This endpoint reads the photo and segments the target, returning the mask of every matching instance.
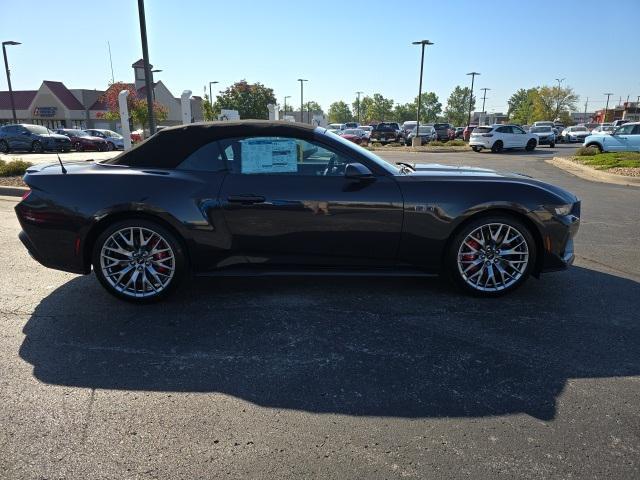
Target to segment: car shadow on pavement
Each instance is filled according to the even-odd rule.
[[[114,299],[101,289],[93,276],[74,278],[42,300],[23,329],[26,335],[19,356],[32,365],[35,378],[48,384],[103,389],[182,392],[219,392],[272,408],[353,415],[405,417],[471,417],[523,413],[547,420],[555,418],[557,400],[568,379],[640,375],[639,282],[575,266],[567,272],[547,275],[541,281],[531,280],[517,292],[499,299],[477,299],[456,293],[439,279],[270,278],[200,279],[191,282],[164,303],[138,307]]]

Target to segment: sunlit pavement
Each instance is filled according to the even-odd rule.
[[[461,295],[440,279],[200,279],[191,281],[165,303],[142,307],[119,302],[104,292],[93,276],[82,277],[46,269],[31,260],[17,238],[19,228],[11,201],[0,199],[0,404],[0,478],[22,479],[47,478],[454,478],[639,478],[640,318],[640,188],[594,183],[573,176],[544,162],[546,151],[531,154],[385,154],[388,160],[477,165],[523,172],[570,189],[582,198],[582,225],[576,241],[577,264],[567,272],[548,274],[501,299],[481,300]]]

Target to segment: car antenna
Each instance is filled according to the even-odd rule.
[[[57,153],[57,157],[59,161],[61,168],[63,174],[66,174],[67,172],[66,168],[65,168],[61,159],[59,153]]]

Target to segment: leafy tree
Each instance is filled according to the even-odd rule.
[[[439,114],[442,112],[442,105],[439,101],[437,95],[433,92],[423,92],[421,95],[421,104],[420,123],[429,123],[436,122]],[[393,118],[400,123],[408,120],[415,120],[417,116],[417,107],[418,99],[417,95],[413,102],[405,104],[397,104],[394,109],[393,114]]]
[[[316,112],[325,113],[320,105],[320,104],[315,101],[314,102],[313,100],[305,102],[304,108],[305,106],[305,111],[310,111],[316,113]]]
[[[368,113],[370,112],[373,100],[370,96],[365,96],[360,99],[360,121],[365,124],[372,122],[374,118],[369,117]],[[357,98],[352,104],[352,110],[354,113],[354,115],[357,119],[358,111],[358,103]]]
[[[569,112],[576,109],[576,104],[579,98],[570,86],[565,88],[542,86],[537,89],[537,94],[534,98],[534,115],[537,120],[554,120],[562,114],[569,115]]]
[[[115,82],[109,86],[105,93],[98,99],[106,104],[107,112],[98,112],[97,117],[112,121],[120,120],[120,116],[118,95],[122,90],[126,90],[130,93],[127,98],[127,105],[130,116],[134,124],[142,127],[143,129],[147,127],[148,121],[148,110],[146,98],[141,98],[133,85],[122,82]],[[161,121],[167,118],[168,111],[166,107],[157,102],[153,102],[153,110],[156,121]]]
[[[475,95],[472,99],[470,89],[471,88],[456,86],[448,99],[445,114],[449,122],[455,125],[466,125],[468,120],[468,116],[470,100],[471,97],[471,110],[475,109]]]
[[[509,119],[515,123],[522,125],[530,124],[535,121],[534,105],[539,91],[535,88],[526,89],[521,89],[519,90],[511,96],[508,102],[509,106]]]
[[[264,119],[268,118],[268,104],[276,104],[276,100],[273,89],[269,88],[258,82],[254,84],[250,84],[244,79],[230,86],[216,97],[216,101],[214,105],[214,111],[218,112],[222,109],[238,110],[241,119]]]
[[[338,101],[331,104],[328,111],[329,122],[334,123],[344,123],[348,122],[353,121],[353,116],[349,107],[344,101]]]
[[[214,110],[214,106],[212,105],[209,96],[205,92],[202,107],[203,105],[203,117],[205,121],[211,121],[216,120],[218,115],[219,111]]]
[[[393,109],[394,101],[386,98],[381,94],[375,93],[367,104],[367,108],[365,116],[369,121],[382,121],[389,120]],[[362,110],[362,103],[361,108]]]

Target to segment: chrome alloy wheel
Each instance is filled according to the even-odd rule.
[[[100,255],[100,265],[102,273],[109,284],[116,290],[125,295],[133,297],[148,297],[159,294],[169,285],[174,276],[176,265],[175,255],[168,241],[158,233],[148,228],[138,227],[126,227],[115,232],[103,243]]]
[[[529,261],[529,249],[525,238],[522,233],[512,226],[501,223],[488,223],[477,228],[467,235],[458,250],[457,263],[460,274],[467,285],[476,290],[486,292],[495,292],[503,290],[514,284],[525,274]]]

